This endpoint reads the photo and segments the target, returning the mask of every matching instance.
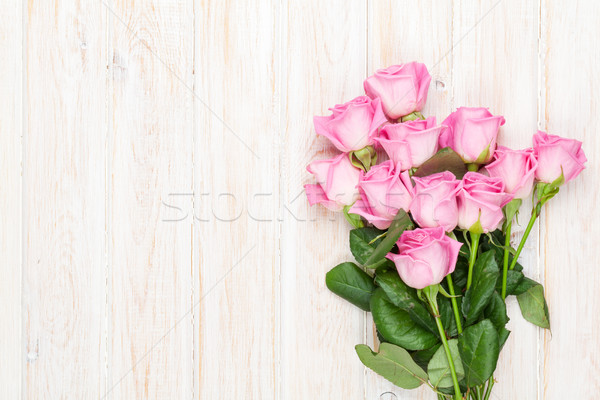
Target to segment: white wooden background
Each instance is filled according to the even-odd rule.
[[[569,183],[545,210],[522,258],[528,275],[545,283],[553,330],[543,333],[523,321],[514,300],[510,303],[511,335],[500,359],[493,399],[598,399],[600,390],[599,216],[600,100],[600,3],[595,1],[523,0],[450,1],[318,0],[156,0],[0,1],[0,211],[0,305],[0,399],[433,399],[429,390],[402,391],[362,367],[353,350],[355,343],[373,343],[372,323],[365,314],[329,293],[324,284],[325,271],[350,257],[345,220],[320,208],[309,208],[301,186],[311,180],[304,165],[333,152],[324,139],[315,137],[311,117],[362,93],[362,80],[377,68],[417,59],[427,64],[433,77],[425,114],[443,118],[459,105],[484,106],[506,117],[500,143],[525,148],[537,128],[583,141],[589,167],[575,182]]]

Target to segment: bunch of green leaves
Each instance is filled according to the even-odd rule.
[[[420,297],[418,291],[406,285],[399,276],[393,263],[384,257],[391,251],[402,232],[415,226],[409,216],[401,211],[386,232],[368,226],[350,231],[350,249],[357,262],[345,262],[332,269],[326,276],[326,284],[330,290],[362,309],[371,312],[381,344],[377,353],[364,344],[356,346],[357,355],[365,365],[400,387],[410,389],[425,383],[442,396],[453,393],[449,366],[431,310]],[[466,289],[468,269],[468,244],[464,245],[452,276],[463,332],[459,334],[450,299],[439,295],[438,304],[441,318],[455,363],[461,389],[465,393],[482,388],[494,372],[500,351],[510,334],[506,327],[508,319],[505,303],[499,293],[501,284],[504,236],[500,230],[482,238],[470,288]],[[521,265],[517,264],[514,270],[508,272],[507,294],[516,296],[525,319],[543,328],[549,328],[548,310],[541,285],[523,275]],[[463,240],[462,232],[456,231],[457,237]],[[447,283],[443,281],[444,290],[449,291]]]

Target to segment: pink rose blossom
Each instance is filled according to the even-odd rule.
[[[328,116],[314,116],[314,123],[316,134],[327,137],[341,152],[348,152],[361,149],[372,144],[380,125],[386,121],[381,106],[380,99],[371,100],[368,96],[360,96],[346,103],[331,108],[332,115]]]
[[[456,197],[460,183],[451,172],[446,171],[439,173],[423,177],[413,177],[415,184],[415,195],[410,206],[410,211],[414,219],[419,226],[430,228],[441,227],[446,231],[451,231],[456,228],[458,221],[458,210]]]
[[[506,193],[512,194],[514,199],[524,199],[531,193],[534,181],[534,176],[538,163],[531,148],[523,150],[513,150],[499,145],[495,152],[493,161],[485,167],[490,177],[500,177],[505,185],[504,189]]]
[[[504,192],[504,184],[501,178],[497,177],[488,177],[480,173],[474,172],[469,172],[463,177],[457,197],[458,203],[458,228],[469,230],[478,222],[479,222],[484,233],[493,231],[497,229],[504,216],[502,209],[512,198],[512,196]]]
[[[407,172],[400,174],[400,170],[394,167],[394,165],[390,160],[374,166],[365,174],[361,174],[359,181],[359,191],[361,196],[348,212],[360,215],[379,229],[387,229],[400,209],[407,211],[409,207],[412,197],[412,186],[410,182],[410,178]]]
[[[404,64],[391,66],[385,69],[377,70],[374,75],[367,78],[364,83],[364,89],[368,96],[374,99],[380,97],[382,104],[383,110],[389,119],[396,120],[403,116],[422,110],[426,101],[431,78],[425,65],[417,62],[411,62]]]
[[[361,171],[352,165],[347,154],[342,154],[332,159],[314,161],[306,169],[315,176],[318,184],[306,184],[305,188],[310,206],[319,203],[334,211],[338,211],[347,205],[352,205],[358,197],[358,191],[357,186]]]
[[[580,141],[572,139],[563,138],[555,135],[549,135],[545,132],[539,131],[533,137],[533,146],[535,155],[538,161],[538,167],[535,174],[537,179],[542,182],[551,183],[560,177],[562,172],[564,177],[564,181],[567,182],[578,176],[581,171],[586,167],[584,165],[587,160]]]
[[[487,108],[477,108],[461,107],[452,113],[441,123],[448,127],[440,134],[440,148],[450,147],[463,158],[466,163],[471,163],[486,164],[491,160],[494,153],[499,127],[505,123],[503,116],[494,116],[489,112]]]
[[[403,232],[398,242],[399,254],[388,253],[387,258],[394,262],[401,278],[407,285],[417,289],[422,289],[426,287],[440,283],[444,277],[454,271],[462,243],[461,243],[445,235],[444,228],[434,228],[418,229]]]
[[[403,123],[385,125],[380,132],[380,136],[375,139],[383,148],[391,159],[404,171],[413,167],[418,167],[434,155],[438,148],[438,139],[443,126],[436,126],[436,121],[435,117],[431,117],[424,120],[416,120]]]

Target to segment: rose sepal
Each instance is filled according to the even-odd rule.
[[[401,123],[403,123],[404,122],[418,120],[423,120],[427,119],[423,116],[423,114],[417,111],[402,117],[397,121]]]
[[[518,213],[520,207],[522,203],[522,199],[513,199],[503,207],[503,212],[505,216],[505,224],[514,219],[514,218]]]
[[[346,205],[343,209],[343,213],[346,220],[355,228],[363,228],[364,224],[360,215],[352,213],[349,213],[349,211],[352,206],[350,205]]]
[[[363,170],[363,171],[368,172],[371,167],[376,164],[377,160],[377,154],[373,146],[370,145],[356,151],[352,151],[349,153],[349,158],[352,164],[356,167]]]

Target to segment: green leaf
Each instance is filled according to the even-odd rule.
[[[427,370],[430,383],[436,388],[444,388],[453,386],[453,382],[451,374],[450,367],[444,347],[442,345],[436,352],[430,361]],[[459,381],[465,377],[463,365],[458,348],[458,339],[452,339],[448,341],[449,347],[453,360],[458,380]]]
[[[489,320],[486,319],[466,328],[463,333],[458,339],[458,348],[465,370],[465,384],[469,387],[477,386],[483,384],[494,372],[500,351],[500,347],[498,337],[498,333],[492,323]]]
[[[360,344],[355,347],[357,353],[362,363],[375,372],[399,387],[406,389],[414,389],[427,382],[427,375],[425,371],[415,363],[408,352],[402,348],[389,343],[381,343],[379,353],[374,353],[368,346]]]
[[[473,268],[473,279],[471,287],[466,292],[462,304],[462,311],[466,320],[466,326],[474,323],[486,307],[494,292],[499,271],[497,262],[493,251],[489,251],[480,255],[477,259]]]
[[[542,285],[538,284],[531,287],[526,291],[518,295],[517,298],[523,317],[528,321],[542,328],[550,329],[549,313],[547,304],[544,295],[544,290]]]
[[[412,320],[407,312],[397,307],[390,302],[382,288],[377,288],[373,293],[371,299],[370,306],[374,321],[379,332],[386,341],[397,345],[409,350],[423,350],[431,347],[438,342],[438,338],[432,333],[419,326]]]
[[[491,321],[484,319],[477,324],[467,327],[459,338],[459,352],[464,365],[465,377],[465,383],[468,387],[472,387],[480,385],[487,381],[494,371],[497,363],[499,352],[499,340],[497,331]]]
[[[437,301],[441,317],[442,323],[445,329],[448,336],[453,337],[457,336],[458,332],[455,318],[453,310],[450,299],[449,299],[441,295],[437,297]]]
[[[414,352],[411,354],[413,359],[418,365],[424,369],[426,369],[431,359],[435,353],[441,345],[441,343],[439,343],[430,348]]]
[[[391,260],[385,259],[386,262],[381,263],[376,269],[375,271],[375,275],[377,275],[385,273],[389,271],[397,271],[395,265]]]
[[[529,278],[525,277],[519,282],[519,283],[515,289],[514,290],[514,294],[518,296],[519,295],[526,292],[527,291],[531,288],[537,285],[541,285],[539,283]]]
[[[365,227],[351,230],[349,235],[350,249],[357,262],[364,265],[367,260],[381,241],[381,239],[375,239],[384,232],[375,228]],[[372,244],[371,242],[375,240]]]
[[[460,156],[449,147],[445,147],[437,152],[437,153],[419,167],[413,175],[417,177],[422,177],[445,171],[453,173],[459,181],[467,172],[464,162]]]
[[[506,305],[501,296],[496,290],[493,294],[491,299],[484,311],[484,317],[490,320],[494,325],[499,333],[504,327],[509,320],[507,313]]]
[[[468,261],[466,258],[459,256],[457,260],[457,264],[456,265],[455,270],[452,274],[452,277],[457,295],[462,293],[462,291],[466,286],[468,275]]]
[[[420,326],[428,330],[437,336],[439,335],[437,327],[433,318],[424,303],[417,298],[416,290],[407,286],[400,278],[395,270],[390,270],[376,275],[375,281],[385,292],[388,298],[394,305],[407,312],[413,320]]]
[[[326,286],[334,293],[360,308],[366,311],[370,311],[370,299],[375,287],[372,277],[365,272],[353,263],[347,262],[335,267],[326,274]]]
[[[404,210],[400,209],[394,220],[392,222],[384,239],[379,244],[364,264],[367,268],[375,268],[380,265],[377,263],[384,259],[393,247],[404,230],[412,229],[414,226],[409,216]]]
[[[507,292],[506,290],[507,295],[514,295],[515,291],[524,277],[523,273],[515,270],[508,270],[507,273]],[[496,290],[501,292],[502,283],[502,279],[500,276],[496,284]]]
[[[506,342],[511,332],[504,327],[499,331],[498,336],[499,334],[499,349],[501,350]]]

